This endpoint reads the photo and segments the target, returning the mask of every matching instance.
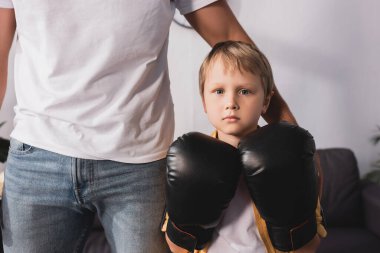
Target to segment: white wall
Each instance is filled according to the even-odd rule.
[[[330,0],[308,1],[297,0],[289,1],[229,0],[241,24],[270,60],[277,86],[296,117],[299,124],[310,131],[315,136],[317,148],[338,147],[347,147],[352,149],[357,157],[361,174],[373,169],[370,164],[379,157],[380,145],[375,147],[370,141],[380,123],[380,30],[378,26],[380,22],[380,1]],[[199,38],[194,31],[185,29],[173,23],[170,38],[169,65],[176,116],[176,136],[189,131],[200,131],[208,134],[212,130],[203,112],[198,93],[198,67],[209,50],[208,45]]]
[[[377,28],[380,23],[380,1],[372,0],[324,0],[314,1],[290,0],[278,1],[268,0],[264,1],[254,0],[229,0],[242,25],[271,61],[277,86],[301,125],[313,134],[318,148],[335,147],[349,147],[355,152],[362,174],[372,169],[370,163],[379,158],[380,146],[374,148],[369,139],[375,134],[376,126],[380,124],[380,29]],[[203,112],[198,93],[198,67],[209,50],[209,46],[192,30],[184,29],[173,23],[171,30],[169,52],[169,63],[176,117],[176,136],[189,131],[197,131],[208,133],[212,130]],[[12,125],[14,95],[12,83],[12,59],[10,65],[10,82],[4,105],[0,113],[0,122],[6,119],[8,123],[0,130],[1,137],[9,135]]]

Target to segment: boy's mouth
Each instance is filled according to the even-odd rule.
[[[236,116],[232,115],[229,115],[223,118],[223,120],[230,122],[234,122],[240,120],[240,118]]]

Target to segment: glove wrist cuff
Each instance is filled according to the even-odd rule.
[[[166,233],[169,238],[174,244],[187,250],[190,252],[194,252],[194,250],[200,250],[205,248],[211,240],[214,228],[205,229],[197,226],[185,226],[183,229],[177,226],[169,219],[167,223]]]
[[[308,219],[302,223],[294,227],[279,227],[272,225],[267,222],[267,227],[270,238],[274,247],[279,250],[287,252],[296,250],[302,247],[312,240],[315,235],[317,231],[317,226],[315,216],[313,216]]]
[[[196,237],[178,228],[169,218],[167,225],[166,233],[169,238],[172,242],[178,246],[183,248],[191,252],[193,252],[196,246],[197,242],[197,241]]]

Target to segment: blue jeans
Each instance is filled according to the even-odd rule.
[[[159,226],[164,207],[164,186],[166,160],[162,160],[143,164],[129,164],[105,160],[91,160],[68,157],[31,146],[12,139],[5,174],[5,184],[3,200],[3,243],[5,252],[20,253],[24,252],[33,253],[53,253],[81,252],[96,213],[105,230],[105,234],[113,252],[148,253],[169,252]]]

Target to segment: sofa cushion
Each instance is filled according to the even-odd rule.
[[[328,231],[328,236],[322,239],[319,247],[316,253],[348,253],[355,252],[359,253],[363,252],[368,253],[380,253],[380,242],[379,238],[364,228],[330,228]]]
[[[364,214],[366,226],[369,230],[380,238],[380,217],[379,219],[380,211],[380,185],[378,185],[373,183],[369,183],[364,185],[362,192]]]
[[[363,221],[362,208],[360,188],[359,173],[356,159],[353,152],[349,149],[337,148],[331,149],[322,149],[318,150],[323,174],[323,189],[321,202],[327,227],[342,226],[363,226]]]

